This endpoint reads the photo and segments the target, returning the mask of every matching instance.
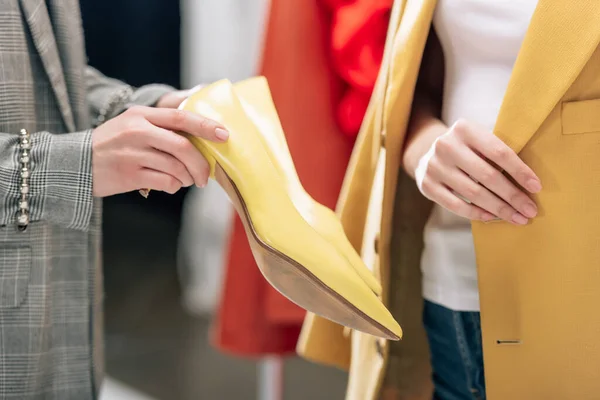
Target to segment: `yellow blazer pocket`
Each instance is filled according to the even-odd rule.
[[[562,104],[562,113],[561,117],[562,121],[562,133],[566,135],[592,133],[600,133],[600,99],[592,99],[594,100],[589,100],[566,102]]]
[[[0,247],[0,309],[15,308],[19,307],[26,298],[30,279],[31,259],[31,248],[26,246],[21,247]]]

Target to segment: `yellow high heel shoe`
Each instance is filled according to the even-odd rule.
[[[273,163],[257,128],[247,115],[231,83],[223,79],[192,94],[179,108],[200,114],[223,124],[231,134],[227,143],[210,142],[196,137],[188,136],[211,165],[211,174],[228,194],[244,224],[254,256],[261,271],[270,284],[292,301],[309,311],[351,328],[387,339],[398,340],[402,333],[401,328],[378,298],[336,249],[310,226],[296,208],[278,166]]]
[[[291,199],[302,216],[314,229],[334,246],[343,255],[358,274],[378,296],[381,292],[381,286],[370,270],[366,267],[361,258],[350,243],[338,218],[333,211],[314,200],[304,189],[296,172],[280,121],[276,111],[266,78],[262,77],[255,77],[234,84],[234,89],[240,100],[245,111],[260,132],[261,136],[265,141],[265,147],[274,163],[281,169],[282,177],[286,182],[288,191]]]

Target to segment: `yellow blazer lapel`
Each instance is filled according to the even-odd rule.
[[[374,139],[372,145],[372,159],[375,164],[379,156],[382,141],[385,140],[380,130],[383,124],[383,105],[390,77],[389,77],[391,60],[394,54],[394,39],[400,25],[401,20],[407,1],[408,0],[395,0],[393,4],[390,15],[390,20],[387,33],[383,57],[377,81],[372,94],[372,100],[369,104],[373,109],[370,115],[375,128],[373,132]],[[367,129],[365,127],[360,131],[370,131],[373,129]]]
[[[600,42],[600,0],[540,0],[531,22],[515,65],[495,127],[495,134],[517,152],[522,150],[576,78]]]

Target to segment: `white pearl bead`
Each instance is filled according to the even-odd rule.
[[[29,216],[26,214],[20,214],[18,217],[18,224],[21,225],[27,225],[29,222]]]

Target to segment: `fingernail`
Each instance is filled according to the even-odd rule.
[[[534,204],[530,203],[531,204],[527,204],[523,207],[525,212],[525,216],[529,218],[534,218],[537,214],[537,208]]]
[[[216,128],[215,133],[216,136],[219,140],[224,141],[228,140],[229,136],[229,132],[224,129],[220,128]]]
[[[538,180],[534,179],[531,179],[527,181],[526,186],[528,190],[532,193],[537,193],[542,190],[542,186],[540,182]]]
[[[526,218],[522,215],[518,213],[515,213],[512,217],[512,221],[517,224],[520,225],[525,225],[528,223],[528,219]]]

